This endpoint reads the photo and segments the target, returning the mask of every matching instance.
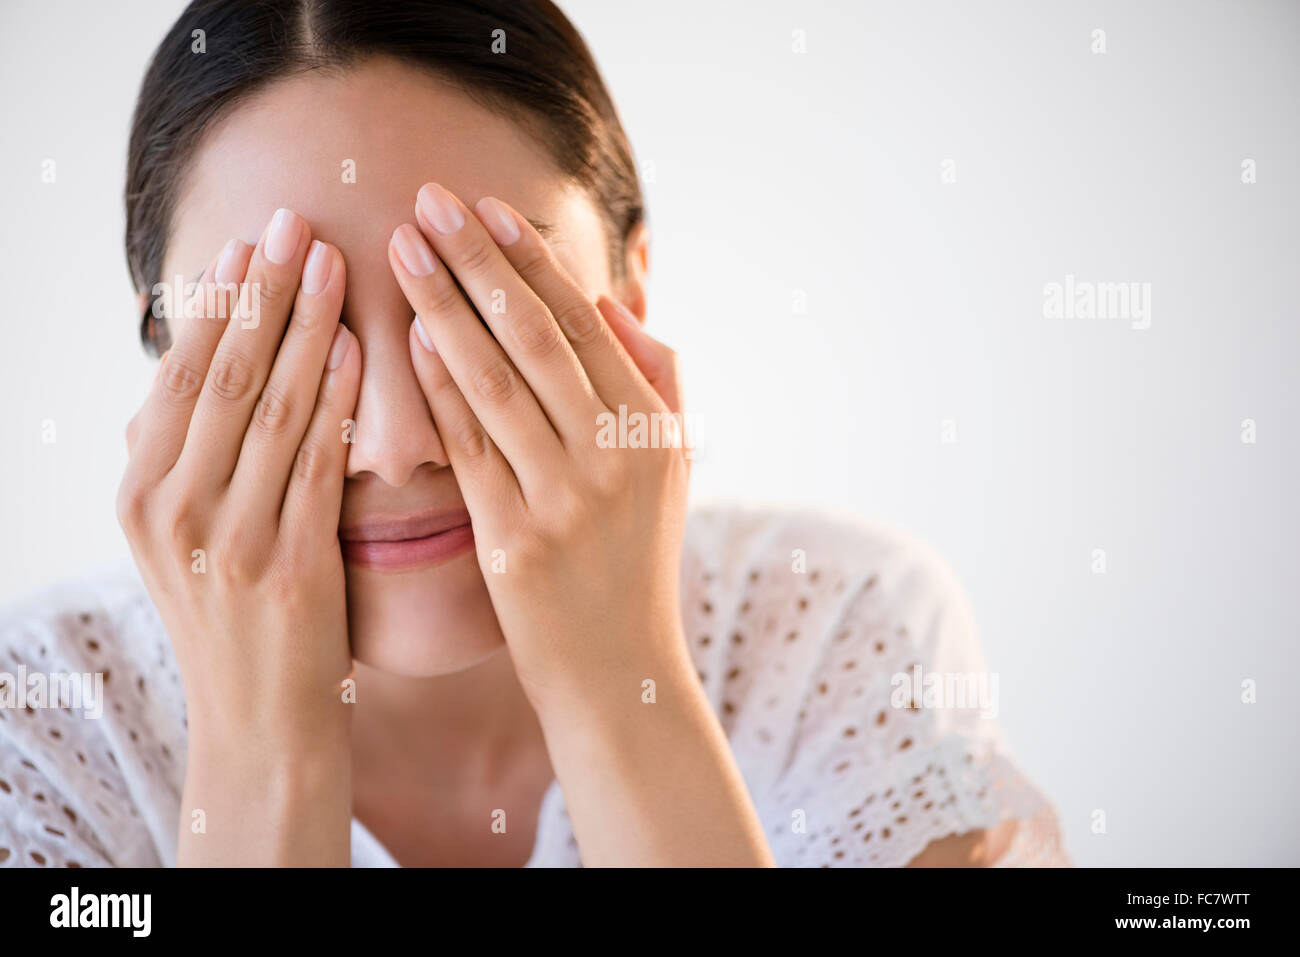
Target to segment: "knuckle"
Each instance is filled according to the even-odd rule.
[[[319,330],[327,321],[327,317],[319,302],[312,303],[296,305],[289,319],[289,327],[285,334],[308,336]]]
[[[198,393],[204,382],[204,375],[188,361],[180,356],[170,355],[159,377],[160,394],[167,402],[180,403],[192,401]]]
[[[293,474],[296,481],[308,484],[315,484],[327,478],[331,471],[331,457],[328,450],[317,440],[307,440],[300,445],[294,460]]]
[[[207,381],[210,392],[219,398],[228,401],[236,401],[242,399],[251,389],[254,379],[250,363],[243,357],[230,351],[215,357],[209,371]]]
[[[222,577],[236,585],[249,586],[260,583],[263,577],[265,549],[253,547],[249,542],[233,535],[217,541],[211,555],[209,562],[215,562]]]
[[[532,312],[511,325],[513,336],[520,349],[529,356],[540,359],[548,358],[558,350],[562,341],[562,335],[559,329],[549,316],[538,312]]]
[[[576,345],[586,345],[595,342],[602,335],[604,323],[598,312],[586,299],[579,296],[565,298],[556,311],[556,320],[568,339]]]
[[[471,275],[478,275],[489,269],[493,261],[494,246],[483,236],[471,233],[461,244],[458,258],[462,269]]]
[[[285,393],[277,386],[268,384],[263,390],[254,411],[253,422],[256,428],[268,435],[278,435],[286,429],[292,418],[290,401]]]
[[[555,505],[551,505],[548,496],[548,515],[533,526],[532,533],[544,555],[574,554],[579,543],[592,540],[600,535],[600,531],[584,504],[571,494],[562,492],[554,497]]]
[[[259,307],[264,310],[273,310],[277,308],[283,308],[295,291],[297,286],[296,278],[278,271],[268,269],[253,282],[253,290],[258,299]]]
[[[422,312],[426,314],[441,315],[449,315],[465,305],[465,300],[455,283],[444,273],[437,277],[427,295],[427,309]]]
[[[465,416],[458,423],[455,430],[455,440],[464,457],[468,459],[481,461],[487,456],[490,449],[490,445],[486,432],[474,416]]]
[[[115,500],[115,508],[118,521],[123,530],[129,533],[138,533],[144,526],[148,498],[146,487],[130,479],[124,479],[120,485]]]
[[[537,279],[549,271],[554,271],[552,258],[545,246],[531,241],[531,237],[523,243],[516,244],[519,248],[515,255],[515,267],[517,272],[531,284]]]
[[[173,540],[188,541],[200,527],[202,517],[209,508],[191,493],[182,493],[172,498],[163,511],[166,515],[166,531]]]
[[[504,360],[491,360],[475,372],[472,378],[474,388],[484,399],[498,403],[507,401],[518,392],[520,384],[519,376]]]

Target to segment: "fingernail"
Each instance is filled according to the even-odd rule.
[[[347,355],[351,344],[351,337],[341,323],[336,329],[327,361],[328,370],[334,370],[341,366]]]
[[[222,284],[226,284],[238,282],[242,278],[239,274],[236,258],[242,244],[238,239],[231,239],[224,248],[219,258],[214,274],[215,281]]]
[[[423,347],[429,352],[436,355],[436,349],[432,341],[427,332],[424,328],[418,316],[413,319],[413,326],[420,341]]]
[[[332,252],[325,244],[315,239],[311,244],[302,279],[302,288],[304,292],[310,295],[318,294],[325,289],[332,271],[333,259]]]
[[[282,265],[289,261],[297,247],[300,233],[298,218],[289,209],[280,208],[274,215],[264,243],[264,255],[271,262]]]
[[[608,296],[603,296],[614,308],[615,313],[622,319],[634,327],[637,331],[641,331],[641,325],[636,316],[625,306],[620,302]]]
[[[502,246],[510,245],[520,238],[520,230],[514,217],[500,201],[492,197],[484,197],[476,204],[476,208],[485,226],[496,242]]]
[[[432,226],[441,234],[447,235],[457,232],[464,224],[464,218],[459,206],[449,192],[435,183],[427,183],[418,192],[418,205]]]
[[[414,276],[424,276],[433,272],[437,265],[431,250],[421,234],[415,227],[408,223],[402,225],[395,231],[393,240],[399,260],[407,271]]]

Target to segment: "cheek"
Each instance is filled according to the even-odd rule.
[[[582,249],[566,243],[558,246],[553,244],[552,249],[561,266],[592,302],[602,293],[609,294],[611,282],[607,251],[603,244],[585,244]]]
[[[584,292],[593,300],[601,293],[609,294],[612,281],[610,270],[610,253],[604,220],[592,203],[585,191],[574,189],[567,192],[561,200],[541,205],[543,212],[556,226],[556,238],[551,241],[551,250],[561,265]]]

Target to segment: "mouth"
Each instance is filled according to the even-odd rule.
[[[408,515],[374,516],[340,529],[339,536],[343,559],[351,565],[381,571],[396,571],[435,566],[451,560],[473,548],[474,538],[469,514],[464,508]]]

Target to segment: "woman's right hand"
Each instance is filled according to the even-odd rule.
[[[118,515],[147,588],[167,629],[184,683],[189,741],[178,850],[178,864],[348,864],[351,809],[350,712],[342,691],[352,666],[347,630],[344,570],[337,535],[346,461],[345,422],[353,415],[360,383],[361,349],[340,320],[346,278],[343,258],[335,247],[311,240],[309,225],[299,215],[280,209],[254,248],[233,239],[201,278],[200,294],[219,286],[185,321],[172,348],[164,355],[146,403],[127,428],[129,462],[116,499]]]

